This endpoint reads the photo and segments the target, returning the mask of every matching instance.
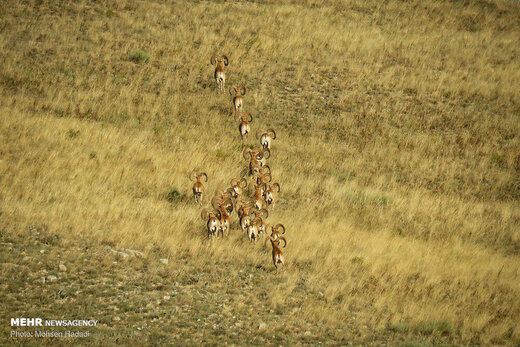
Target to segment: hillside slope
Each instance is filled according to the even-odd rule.
[[[267,317],[270,311],[292,312],[301,326],[317,324],[324,329],[358,330],[357,343],[409,341],[514,345],[520,343],[520,113],[520,5],[507,1],[257,1],[245,2],[135,1],[64,1],[26,0],[0,3],[0,226],[6,237],[15,239],[36,224],[58,238],[143,250],[148,258],[157,248],[172,260],[166,268],[174,272],[181,258],[195,272],[215,267],[234,273],[261,268]],[[210,57],[214,54],[229,55],[228,85],[246,85],[245,109],[253,114],[252,130],[271,127],[278,131],[269,163],[282,192],[267,222],[287,225],[287,269],[275,275],[266,245],[249,245],[233,219],[231,238],[208,243],[199,207],[191,201],[189,173],[196,169],[208,172],[208,196],[244,173],[247,163],[241,156],[244,146],[258,143],[253,135],[243,144],[231,112],[231,96],[216,93]],[[232,311],[244,304],[240,299],[229,302]]]

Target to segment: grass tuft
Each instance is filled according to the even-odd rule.
[[[6,286],[18,289],[38,283],[37,297],[46,303],[58,302],[88,313],[96,298],[116,293],[124,313],[107,308],[103,315],[129,325],[119,334],[109,323],[98,330],[106,340],[93,344],[130,344],[134,336],[142,346],[157,328],[156,340],[182,345],[208,344],[194,332],[220,334],[222,344],[284,345],[325,343],[343,345],[339,336],[355,336],[354,345],[397,344],[405,340],[466,345],[514,345],[520,338],[520,178],[520,46],[520,3],[507,0],[401,0],[217,1],[74,1],[60,7],[50,0],[23,1],[5,0],[0,7],[0,47],[0,226],[14,230],[2,238],[0,270]],[[277,134],[268,163],[281,189],[274,207],[269,207],[268,225],[282,223],[287,227],[286,270],[274,272],[269,245],[252,245],[240,231],[234,210],[229,240],[209,242],[200,213],[219,189],[227,189],[232,178],[246,176],[250,192],[255,188],[241,151],[260,145],[255,132],[273,127]],[[213,53],[229,55],[226,86],[245,84],[244,110],[254,116],[249,137],[241,141],[228,92],[217,93],[210,58]],[[59,279],[44,285],[59,286],[73,281],[74,268],[106,285],[82,289],[78,302],[69,301],[72,292],[43,291],[42,277],[59,272]],[[123,262],[136,273],[121,291],[168,288],[169,293],[159,293],[133,300],[131,295],[119,297],[111,277]],[[161,316],[146,316],[139,331],[124,315],[142,309],[154,311],[156,307],[170,307],[171,335],[157,326],[167,321]],[[12,235],[43,235],[33,251],[39,257],[32,268],[26,267]],[[67,266],[71,271],[56,271],[64,254],[51,251],[79,238],[86,246],[73,251],[83,263]],[[194,169],[209,173],[202,205],[193,204],[189,175]],[[146,261],[109,254],[106,245],[113,249],[132,248],[152,255]],[[261,321],[242,321],[243,327],[234,326],[238,316],[250,317],[249,307]],[[101,264],[88,254],[95,245],[103,245]],[[22,290],[0,301],[21,304]],[[171,305],[162,300],[175,292],[184,299]],[[170,270],[181,288],[165,284]],[[175,328],[183,325],[185,334],[177,341]],[[262,320],[268,327],[268,334],[258,333]],[[386,329],[392,321],[407,323]]]
[[[182,202],[184,200],[184,196],[175,188],[173,188],[167,193],[166,198],[167,201],[174,204]]]
[[[443,336],[453,334],[454,330],[453,326],[448,322],[444,321],[436,321],[432,322],[426,322],[418,324],[413,326],[413,330],[419,333],[424,334],[434,334]]]
[[[129,60],[135,63],[145,63],[149,61],[150,57],[150,55],[149,54],[145,52],[140,50],[135,50],[137,51],[130,52],[127,57],[128,57]]]

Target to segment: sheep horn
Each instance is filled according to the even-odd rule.
[[[267,210],[264,208],[263,208],[259,210],[258,211],[259,214],[263,212],[265,216],[264,218],[268,218],[268,214],[269,215]]]
[[[271,128],[266,131],[268,132],[272,132],[273,136],[272,135],[272,139],[276,139],[276,134],[274,130],[274,129]]]
[[[262,172],[266,170],[264,169],[266,169],[269,171],[263,175],[267,174],[271,175],[271,170],[270,166],[266,164],[266,166],[265,164],[262,168]]]
[[[271,173],[266,173],[264,174],[260,174],[257,178],[257,183],[260,184],[264,183],[264,180],[267,176],[269,179],[269,180],[265,182],[271,182],[272,178],[270,174]]]
[[[246,148],[243,152],[243,155],[244,159],[248,159],[251,160],[252,158],[252,150],[250,148]],[[246,153],[249,153],[250,157],[248,158],[246,157]]]
[[[273,186],[273,187],[276,186],[277,188],[277,192],[280,192],[280,185],[278,183],[274,183]]]
[[[283,248],[285,248],[287,244],[287,242],[285,238],[283,237],[279,237],[278,240],[283,240],[284,241],[284,245]]]
[[[243,97],[246,93],[246,88],[243,86],[241,86],[240,89],[241,94]]]
[[[211,63],[211,65],[215,65],[216,61],[216,57],[214,56],[212,56],[210,61]]]
[[[199,175],[201,176],[205,176],[205,182],[209,181],[208,180],[208,177],[206,173],[204,172],[203,172]]]
[[[285,234],[285,226],[282,224],[278,224],[273,227],[271,228],[274,230],[278,231],[279,228],[282,228],[283,230],[282,234]]]
[[[229,57],[228,59],[227,55],[223,55],[222,57],[224,58],[225,62],[224,61],[225,66],[228,66],[229,64]]]

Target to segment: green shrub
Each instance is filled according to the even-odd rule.
[[[150,55],[149,54],[145,52],[140,50],[136,50],[128,54],[128,59],[133,62],[138,63],[146,62],[150,59]]]
[[[167,201],[171,203],[177,203],[182,201],[183,199],[183,197],[181,193],[175,188],[174,188],[167,194],[166,199]]]

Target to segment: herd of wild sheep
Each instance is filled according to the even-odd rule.
[[[287,243],[282,234],[286,234],[284,224],[267,225],[266,220],[268,216],[268,210],[274,207],[277,195],[280,191],[280,184],[272,183],[271,169],[267,162],[271,155],[272,141],[276,139],[276,133],[272,128],[265,131],[259,130],[256,134],[261,146],[250,148],[245,146],[242,154],[245,159],[249,161],[248,178],[244,177],[232,179],[229,188],[217,190],[211,201],[212,209],[204,208],[201,213],[201,218],[207,222],[207,230],[209,238],[220,237],[225,238],[230,230],[231,217],[233,210],[236,210],[242,232],[247,234],[250,242],[255,243],[262,234],[267,235],[269,227],[271,232],[265,241],[270,240],[272,247],[272,258],[274,266],[278,271],[278,266],[286,264],[281,245],[282,240],[284,249]],[[240,121],[238,129],[244,142],[251,130],[250,124],[253,119],[250,113],[244,113],[244,97],[246,93],[246,88],[242,86],[238,88],[233,86],[229,89],[232,99],[235,115]],[[219,93],[224,91],[226,78],[225,67],[230,63],[226,55],[219,57],[212,56],[211,64],[216,66],[214,76]],[[192,172],[191,177],[195,182],[192,188],[195,203],[201,203],[205,190],[204,184],[208,179],[207,173],[202,173]],[[253,188],[248,191],[248,187]]]

